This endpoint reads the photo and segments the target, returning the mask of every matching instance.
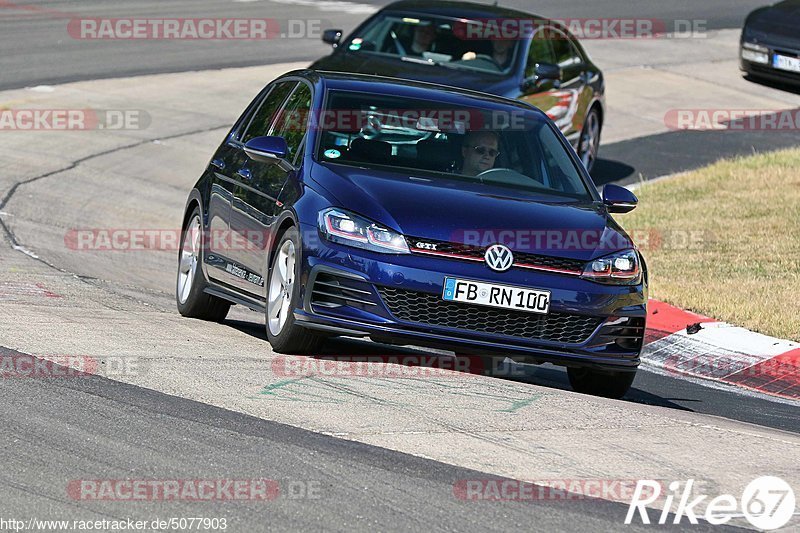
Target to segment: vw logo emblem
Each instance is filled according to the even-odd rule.
[[[512,252],[509,248],[501,244],[496,244],[491,246],[486,250],[485,257],[485,262],[491,269],[499,272],[503,272],[509,269],[513,265],[514,259]]]

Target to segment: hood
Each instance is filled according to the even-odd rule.
[[[310,69],[350,73],[365,74],[399,78],[451,86],[503,96],[510,92],[514,85],[513,78],[490,73],[485,73],[463,69],[455,69],[441,66],[420,64],[396,58],[361,52],[357,53],[342,51],[330,55],[317,61],[311,65]]]
[[[749,15],[745,24],[745,32],[750,34],[760,42],[767,44],[776,44],[800,49],[800,0],[787,0],[774,5],[758,9]]]
[[[387,226],[409,237],[486,247],[496,243],[503,243],[516,252],[531,253],[587,261],[615,251],[633,247],[631,240],[609,215],[602,204],[589,201],[576,203],[568,198],[536,195],[525,191],[469,182],[445,176],[407,175],[387,171],[316,163],[312,169],[311,178],[332,194],[337,205]],[[605,243],[602,247],[592,245],[596,241]]]

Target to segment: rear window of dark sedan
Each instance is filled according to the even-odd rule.
[[[408,172],[424,173],[430,176],[445,175],[450,182],[454,178],[491,186],[525,190],[538,195],[554,195],[592,201],[592,196],[565,144],[547,121],[534,111],[511,106],[495,108],[461,107],[448,103],[386,95],[344,91],[331,91],[328,95],[326,109],[313,118],[320,133],[316,160],[325,163]]]

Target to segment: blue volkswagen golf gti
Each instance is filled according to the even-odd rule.
[[[487,94],[396,79],[306,70],[289,73],[269,84],[238,119],[189,195],[184,215],[177,283],[177,306],[183,316],[222,321],[233,303],[266,313],[267,339],[278,353],[312,353],[327,336],[356,336],[394,344],[433,346],[485,358],[508,357],[520,362],[565,365],[575,391],[620,398],[631,387],[646,331],[647,271],[637,247],[610,214],[631,211],[638,199],[625,188],[607,184],[601,197],[569,143],[545,114],[525,103]]]

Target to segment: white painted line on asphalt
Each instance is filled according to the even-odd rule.
[[[55,87],[47,85],[38,85],[40,86],[28,87],[25,89],[29,90],[33,92],[50,93],[51,93],[55,91]]]
[[[13,248],[14,250],[19,251],[35,259],[39,259],[39,256],[37,255],[33,252],[22,246],[18,245],[14,245]]]
[[[313,7],[325,11],[332,11],[353,14],[371,14],[376,12],[380,9],[374,5],[362,4],[352,2],[335,0],[234,0],[234,2],[241,3],[248,3],[264,1],[281,4]]]

